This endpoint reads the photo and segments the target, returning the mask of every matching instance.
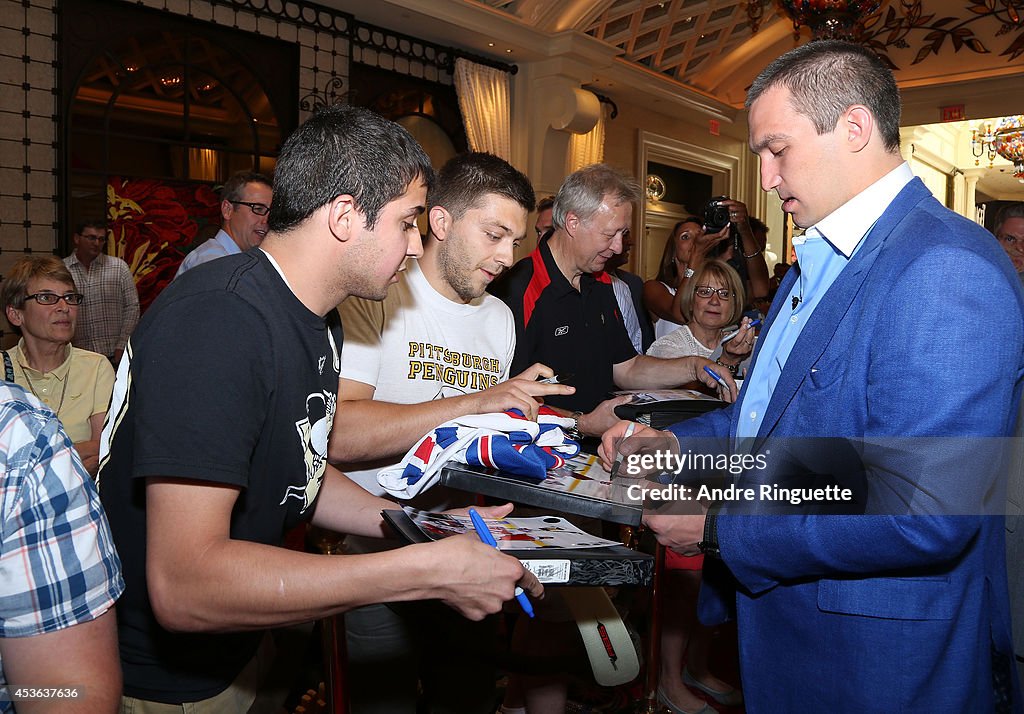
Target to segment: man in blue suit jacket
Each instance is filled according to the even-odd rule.
[[[776,192],[805,235],[794,240],[800,263],[788,272],[770,311],[751,371],[735,406],[672,427],[671,435],[642,429],[621,445],[624,423],[605,433],[603,455],[661,446],[682,454],[706,448],[763,455],[765,467],[746,470],[735,482],[742,487],[840,484],[854,496],[834,511],[819,498],[797,506],[760,497],[717,504],[707,516],[650,514],[644,518],[662,543],[679,551],[707,553],[701,619],[719,619],[736,606],[744,693],[749,712],[978,712],[997,710],[999,695],[1018,697],[1014,685],[992,685],[1008,676],[1011,649],[1002,514],[1005,486],[997,458],[1000,438],[1012,434],[1024,373],[1024,303],[1015,273],[997,242],[980,227],[940,206],[899,156],[900,97],[891,73],[870,51],[846,42],[818,41],[798,48],[777,59],[757,77],[748,95],[750,147],[760,158],[762,187]],[[1019,698],[1005,710],[1021,711]]]

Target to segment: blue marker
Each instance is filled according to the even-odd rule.
[[[497,543],[493,537],[483,519],[475,509],[469,508],[469,515],[475,530],[478,536],[483,543],[497,549],[498,547]],[[534,618],[534,611],[531,603],[523,589],[517,586],[515,589],[515,597],[524,611],[530,618]]]
[[[720,344],[723,344],[734,338],[741,330],[738,329],[723,337]],[[761,319],[757,319],[748,324],[750,329],[755,328],[761,324]]]
[[[732,393],[728,385],[719,374],[718,374],[708,366],[704,366],[703,368],[705,372],[711,376],[727,393]]]

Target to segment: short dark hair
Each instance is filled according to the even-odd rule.
[[[72,275],[63,261],[53,256],[26,256],[19,259],[12,265],[0,287],[0,309],[5,317],[9,306],[19,310],[24,308],[27,285],[30,280],[37,277],[48,278],[71,286],[72,290],[78,291]],[[10,325],[17,334],[22,334],[20,326]]]
[[[243,198],[244,190],[247,185],[251,183],[256,183],[264,185],[269,188],[272,188],[272,182],[268,177],[260,173],[249,171],[239,171],[228,178],[220,190],[220,197],[222,201],[237,201]]]
[[[93,228],[101,230],[105,233],[107,230],[107,225],[106,221],[99,219],[89,219],[76,224],[74,230],[74,235],[81,235],[86,228]]]
[[[606,196],[610,195],[618,202],[636,203],[642,198],[641,186],[632,178],[607,164],[593,164],[580,169],[566,178],[556,195],[553,207],[552,222],[556,228],[564,228],[564,221],[569,213],[573,213],[584,221],[589,220],[599,209]]]
[[[321,109],[308,118],[284,143],[274,171],[273,199],[268,220],[269,230],[282,234],[294,228],[339,195],[351,195],[370,228],[375,226],[380,210],[389,202],[402,195],[418,176],[430,189],[434,181],[434,173],[429,159],[415,139],[402,127],[365,108],[335,105]]]
[[[776,59],[758,75],[748,90],[745,105],[748,110],[766,90],[780,85],[789,90],[792,108],[811,120],[820,136],[834,131],[841,115],[851,106],[858,104],[868,107],[877,122],[885,149],[891,153],[898,153],[900,142],[899,130],[901,107],[900,94],[891,70],[874,52],[858,44],[836,40],[819,40],[797,47]]]
[[[553,209],[553,205],[555,200],[555,196],[547,196],[539,201],[536,207],[537,214],[546,210]]]
[[[495,194],[511,200],[523,207],[527,212],[532,211],[535,203],[535,194],[528,178],[504,160],[492,154],[483,152],[471,152],[455,155],[437,173],[435,184],[428,197],[428,205],[444,207],[457,220],[469,209],[476,207],[485,194]]]
[[[1003,224],[1007,219],[1014,218],[1024,219],[1024,202],[1016,202],[1003,205],[997,210],[993,224],[993,233],[998,233]]]

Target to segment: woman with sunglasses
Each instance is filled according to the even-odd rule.
[[[98,443],[114,382],[114,371],[105,356],[70,346],[83,296],[76,289],[72,276],[63,262],[55,257],[22,257],[12,267],[0,288],[0,304],[9,323],[21,337],[17,345],[3,353],[4,378],[25,387],[56,413],[88,471],[95,476],[98,466]]]

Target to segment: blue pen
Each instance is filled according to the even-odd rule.
[[[497,549],[498,547],[497,543],[493,537],[483,519],[475,509],[469,508],[469,515],[475,530],[478,536],[483,543]],[[534,611],[531,603],[523,589],[517,586],[515,589],[515,597],[524,611],[530,618],[534,618]]]
[[[723,344],[734,338],[741,330],[738,329],[727,335],[722,339],[720,344]],[[755,328],[761,324],[761,319],[757,319],[749,323],[749,328]]]
[[[722,377],[709,367],[705,365],[703,368],[705,372],[711,376],[727,393],[730,393],[731,391],[729,387]]]

